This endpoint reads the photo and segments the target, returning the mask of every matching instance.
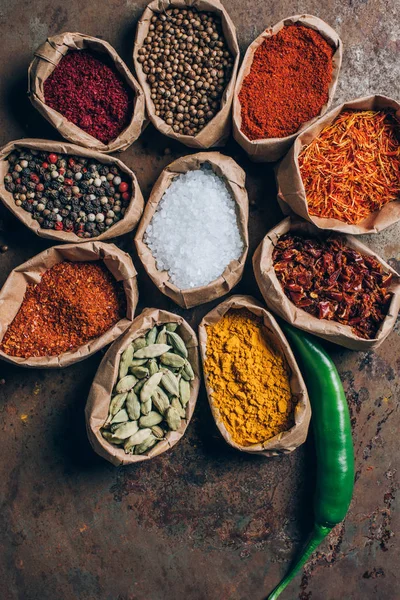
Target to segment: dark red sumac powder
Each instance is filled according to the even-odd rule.
[[[60,62],[44,83],[45,104],[59,112],[70,121],[95,138],[106,144],[115,139],[130,122],[132,111],[132,92],[125,84],[118,72],[86,51],[70,51]]]

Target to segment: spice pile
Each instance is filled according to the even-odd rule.
[[[298,307],[320,319],[333,320],[351,327],[356,336],[367,339],[375,338],[381,324],[387,314],[392,295],[388,290],[393,275],[385,273],[379,261],[373,257],[361,254],[357,251],[344,245],[343,241],[336,239],[328,239],[324,241],[318,239],[289,234],[285,234],[278,240],[273,253],[274,269],[286,296]]]
[[[345,110],[313,140],[299,155],[299,166],[304,185],[310,215],[326,218],[335,218],[345,223],[357,224],[372,213],[379,210],[387,203],[400,198],[400,124],[391,111],[361,111]]]
[[[186,289],[206,285],[220,276],[231,261],[240,259],[244,246],[238,226],[234,201],[224,180],[213,172],[211,168],[205,167],[198,170],[190,171],[175,178],[164,194],[143,238],[150,249],[156,261],[158,271],[168,270],[171,283],[182,289]]]
[[[70,121],[87,133],[106,144],[115,139],[126,128],[130,121],[133,109],[132,91],[125,83],[116,69],[102,61],[107,57],[101,60],[86,51],[74,50],[67,53],[62,59],[44,83],[44,93],[45,103],[51,108],[59,112]]]
[[[8,355],[26,358],[33,357],[56,356],[68,351],[73,351],[103,334],[124,317],[126,310],[126,303],[123,287],[114,278],[102,262],[69,262],[65,261],[55,265],[43,274],[40,283],[28,285],[23,301],[18,312],[6,332],[0,345],[0,349]]]
[[[9,165],[9,172],[5,175],[4,182],[6,190],[12,193],[16,204],[31,214],[42,228],[76,233],[79,237],[87,238],[96,237],[123,218],[131,197],[131,185],[126,175],[115,166],[110,166],[88,158],[58,154],[23,148],[14,150],[7,158]]]
[[[318,115],[328,100],[333,67],[332,63],[333,49],[319,33],[308,27],[294,24],[282,28],[277,34],[266,39],[255,51],[250,71],[243,81],[239,96],[241,106],[242,132],[251,140],[270,138],[281,138],[295,133],[302,125]]]
[[[223,35],[220,19],[216,13],[185,9],[173,8],[154,15],[151,19],[148,35],[138,53],[138,60],[141,64],[151,90],[151,98],[154,103],[155,113],[178,133],[193,136],[197,134],[216,114],[220,109],[222,96],[231,76],[233,60]]]
[[[284,357],[272,347],[265,333],[262,320],[247,310],[231,310],[225,314],[219,322],[214,325],[206,326],[207,334],[206,358],[204,368],[208,384],[212,391],[212,402],[218,410],[223,423],[230,434],[233,441],[242,446],[246,446],[264,442],[281,432],[289,430],[294,424],[294,404],[290,388],[288,369]]]
[[[167,323],[159,326],[155,326],[147,332],[146,336],[137,338],[122,353],[119,366],[118,377],[110,404],[108,417],[101,431],[102,435],[109,443],[124,447],[126,454],[143,454],[165,438],[168,431],[176,431],[180,428],[182,419],[186,419],[186,408],[190,399],[191,391],[190,381],[194,379],[194,373],[188,358],[188,351],[182,337],[176,332],[178,323]]]

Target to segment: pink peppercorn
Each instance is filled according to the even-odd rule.
[[[60,113],[70,121],[97,139],[106,144],[115,139],[128,125],[132,114],[132,91],[125,84],[118,72],[97,58],[85,51],[70,51],[60,62],[44,83],[44,92],[46,104]]]

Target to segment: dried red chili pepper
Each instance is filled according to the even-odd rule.
[[[126,302],[122,285],[117,282],[102,262],[69,262],[65,261],[55,265],[44,273],[39,284],[29,284],[19,311],[8,328],[0,345],[0,349],[8,355],[26,358],[31,357],[59,355],[67,351],[71,351],[102,335],[124,316],[126,309]]]
[[[387,290],[392,280],[392,275],[384,272],[381,264],[377,259],[360,253],[344,245],[343,241],[335,238],[324,240],[293,235],[289,233],[279,239],[273,251],[274,269],[287,297],[296,305],[317,318],[333,320],[352,327],[353,333],[362,338],[371,339],[375,337],[383,320],[387,314],[391,299],[391,293]]]

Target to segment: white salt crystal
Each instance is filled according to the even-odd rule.
[[[243,251],[243,243],[238,226],[234,201],[223,179],[218,176],[207,166],[199,170],[190,171],[175,178],[162,197],[157,210],[146,230],[144,240],[150,249],[156,261],[157,269],[168,271],[171,282],[181,289],[186,289],[206,285],[220,276],[231,261],[239,259]]]

